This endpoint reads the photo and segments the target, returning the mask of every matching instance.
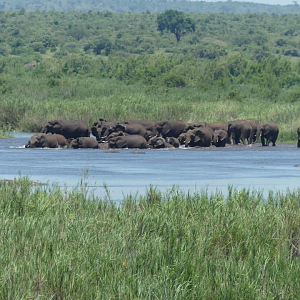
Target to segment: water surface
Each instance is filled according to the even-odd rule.
[[[300,167],[294,167],[300,164],[300,150],[294,145],[287,145],[279,144],[275,147],[263,147],[259,144],[244,146],[228,146],[224,148],[213,147],[200,149],[132,150],[127,149],[115,151],[84,149],[25,149],[24,146],[32,134],[19,133],[10,139],[0,139],[0,179],[13,179],[23,175],[28,175],[31,180],[43,183],[54,183],[60,186],[76,187],[81,180],[85,179],[89,187],[102,197],[106,194],[103,184],[108,187],[112,200],[118,201],[123,199],[123,195],[134,194],[144,194],[147,188],[152,185],[164,191],[170,189],[175,185],[186,191],[199,191],[204,188],[211,192],[218,190],[226,193],[229,185],[238,188],[254,188],[266,191],[271,190],[284,191],[288,188],[293,189],[300,187]],[[83,175],[87,172],[88,176]]]

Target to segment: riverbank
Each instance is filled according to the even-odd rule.
[[[299,289],[298,275],[300,270],[299,258],[300,190],[277,193],[270,191],[267,200],[262,202],[262,192],[230,189],[226,197],[219,192],[209,196],[205,190],[195,193],[184,193],[177,189],[164,193],[150,186],[145,196],[127,197],[118,206],[104,198],[100,200],[91,195],[87,197],[87,190],[84,184],[70,191],[54,187],[32,187],[28,179],[22,178],[8,184],[0,183],[1,229],[1,256],[2,284],[0,295],[2,299],[30,297],[77,299],[83,298],[140,299],[206,299],[243,298],[259,299],[267,295],[271,298],[280,295],[284,298],[295,298]]]

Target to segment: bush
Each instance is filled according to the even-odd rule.
[[[181,75],[177,74],[173,74],[171,73],[163,76],[163,84],[167,86],[168,87],[184,87],[186,86],[186,82],[185,78]]]
[[[47,49],[44,46],[42,42],[35,42],[31,44],[32,49],[36,52],[38,52],[42,54],[45,54]]]

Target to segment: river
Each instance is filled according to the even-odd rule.
[[[279,191],[291,190],[300,187],[300,150],[294,145],[279,144],[275,147],[263,147],[259,144],[243,146],[230,145],[223,148],[214,147],[197,149],[141,150],[119,150],[115,151],[84,149],[25,149],[24,146],[30,138],[31,134],[25,133],[14,133],[14,137],[9,139],[0,139],[0,179],[13,179],[27,175],[31,180],[42,183],[55,184],[69,188],[78,186],[81,180],[84,180],[89,188],[100,197],[107,195],[104,185],[108,188],[111,200],[116,201],[122,200],[124,195],[134,194],[143,195],[151,185],[165,192],[175,186],[185,191],[195,192],[204,188],[211,192],[220,191],[224,193],[228,192],[228,186],[239,188],[259,189],[265,193],[270,190]]]

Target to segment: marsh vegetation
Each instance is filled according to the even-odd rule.
[[[80,299],[84,298],[139,299],[213,299],[217,298],[246,299],[269,297],[296,298],[299,288],[299,227],[300,221],[299,190],[276,194],[271,192],[265,200],[259,191],[229,189],[227,197],[218,192],[209,196],[205,190],[194,193],[184,193],[176,188],[164,193],[151,186],[145,196],[138,197],[128,196],[117,206],[104,197],[100,200],[92,196],[87,196],[87,190],[84,182],[76,189],[69,191],[55,187],[32,186],[26,177],[9,183],[0,182],[1,240],[1,282],[0,297],[6,299],[27,298]]]

